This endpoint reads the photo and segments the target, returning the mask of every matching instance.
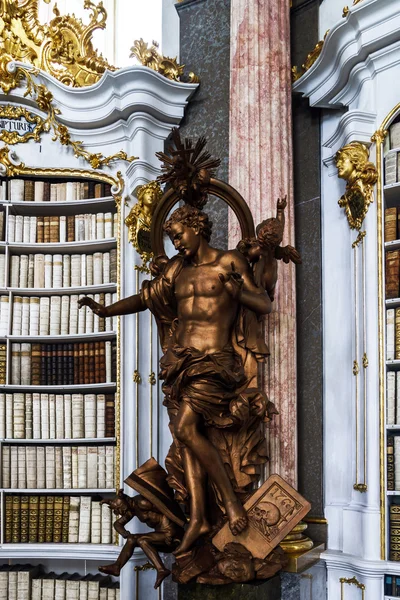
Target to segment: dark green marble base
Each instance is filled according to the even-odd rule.
[[[213,586],[212,585],[196,584],[178,585],[178,600],[281,600],[281,584],[280,577],[277,576],[267,581],[245,584],[233,584]]]

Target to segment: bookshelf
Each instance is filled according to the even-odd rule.
[[[77,170],[75,177],[66,179],[39,178],[0,179],[0,309],[0,375],[3,379],[0,389],[0,507],[0,562],[22,560],[31,564],[33,581],[40,576],[33,568],[44,560],[97,561],[106,563],[115,560],[120,551],[110,509],[99,501],[114,494],[119,485],[120,473],[119,458],[119,374],[117,370],[118,318],[100,319],[86,308],[78,312],[78,298],[91,294],[95,300],[108,304],[116,301],[118,292],[119,210],[111,193],[110,184],[102,179],[86,181]],[[92,585],[107,587],[107,597],[119,599],[119,584],[93,571]],[[47,187],[48,199],[24,196],[27,190]],[[67,578],[69,586],[80,585],[72,571]],[[69,193],[82,190],[73,200],[65,200],[67,188]],[[5,574],[0,566],[0,582]]]

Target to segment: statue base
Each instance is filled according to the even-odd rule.
[[[225,585],[212,585],[193,583],[178,586],[178,600],[243,600],[244,597],[247,600],[281,600],[281,581],[279,575],[265,581],[238,584],[234,583]]]

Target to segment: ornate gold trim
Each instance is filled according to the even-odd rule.
[[[344,18],[349,14],[350,10],[348,6],[345,6],[343,9],[342,17]],[[361,2],[363,0],[354,0],[352,7],[353,6],[354,6]]]
[[[365,592],[366,586],[358,581],[356,577],[352,577],[354,578],[340,578],[341,590],[341,600],[344,600],[344,585],[354,585],[359,589],[360,589],[362,593],[361,600],[365,600]]]
[[[384,327],[385,327],[384,308],[383,252],[383,244],[382,225],[384,200],[383,195],[383,184],[382,147],[388,131],[387,127],[400,110],[400,102],[390,112],[383,121],[380,127],[371,138],[371,142],[376,143],[376,159],[378,175],[377,186],[377,233],[378,279],[378,328],[379,350],[379,390],[380,412],[380,517],[381,543],[380,547],[381,555],[381,560],[385,560],[386,556],[386,519],[387,505],[385,470],[385,438],[386,434],[385,419],[385,397],[384,390],[385,368]]]
[[[93,48],[92,40],[93,32],[98,29],[105,29],[106,25],[107,14],[102,2],[95,4],[89,0],[84,0],[84,8],[91,11],[89,24],[85,25],[74,14],[61,16],[56,4],[53,10],[55,16],[48,25],[41,24],[38,19],[38,0],[3,0],[0,5],[0,53],[8,54],[15,60],[29,64],[48,73],[63,83],[75,87],[87,86],[96,83],[107,69],[113,71],[117,69],[110,65],[104,57]]]
[[[17,130],[13,131],[2,129],[0,133],[0,140],[7,144],[13,145],[20,143],[25,143],[32,139],[36,142],[40,141],[41,134],[45,129],[45,123],[40,116],[29,111],[24,107],[16,105],[4,105],[0,104],[0,120],[5,119],[18,122],[23,117],[27,122],[33,126],[31,129],[21,135]]]
[[[81,177],[108,183],[114,188],[112,192],[117,206],[121,201],[121,196],[124,186],[124,181],[120,171],[117,172],[116,177],[105,173],[80,169],[64,168],[36,168],[27,167],[24,162],[17,163],[17,157],[14,152],[10,150],[8,146],[5,146],[0,149],[0,175],[11,177],[20,175],[24,176],[63,177]]]
[[[158,42],[153,41],[151,46],[141,38],[139,40],[135,40],[131,50],[130,58],[136,58],[143,65],[161,74],[168,79],[175,81],[182,81],[185,65],[180,65],[177,60],[177,57],[173,58],[161,55],[158,50],[159,46]],[[199,83],[200,81],[199,77],[192,72],[190,72],[188,76],[188,83]]]
[[[123,160],[129,162],[136,160],[134,156],[128,157],[126,152],[122,151],[110,156],[106,157],[101,153],[91,153],[84,149],[82,141],[73,141],[66,125],[60,123],[57,117],[61,114],[61,111],[53,105],[53,95],[44,84],[37,84],[32,77],[39,74],[39,70],[15,65],[11,56],[3,54],[0,58],[0,85],[6,95],[13,89],[20,86],[21,82],[26,82],[27,91],[24,95],[32,98],[43,112],[47,113],[47,117],[43,125],[43,130],[47,132],[53,130],[53,141],[58,141],[63,145],[72,147],[75,156],[80,157],[87,161],[93,169],[99,169],[107,165],[116,160]]]
[[[316,45],[312,51],[308,54],[304,63],[303,63],[300,71],[297,66],[292,66],[292,81],[297,81],[306,71],[310,69],[317,60],[321,53],[327,36],[330,30],[328,29],[325,34],[323,40],[318,41]]]

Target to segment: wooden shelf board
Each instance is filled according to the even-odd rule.
[[[0,390],[8,392],[25,392],[29,393],[34,392],[50,393],[54,392],[67,393],[82,393],[89,392],[93,393],[112,392],[116,391],[116,382],[111,383],[89,384],[65,385],[60,385],[36,386],[15,385],[9,384],[0,386]]]
[[[7,292],[10,292],[18,296],[43,296],[66,295],[94,294],[99,293],[114,293],[117,289],[117,283],[111,283],[109,284],[102,284],[89,286],[54,288],[15,288],[11,287],[3,288],[4,291],[0,291],[3,295]]]
[[[116,437],[111,437],[109,438],[78,438],[56,439],[24,439],[6,438],[0,439],[0,443],[7,444],[11,444],[15,445],[20,444],[43,445],[50,444],[54,445],[61,444],[93,444],[91,443],[105,444],[109,443],[111,444],[116,442]]]
[[[117,336],[116,332],[99,332],[101,333],[83,334],[57,335],[39,336],[22,336],[8,335],[5,337],[11,341],[9,342],[18,343],[24,342],[28,343],[51,342],[74,342],[79,341],[83,342],[88,341],[108,341],[113,339]]]
[[[116,248],[117,244],[116,237],[103,240],[83,241],[76,242],[56,243],[37,243],[33,244],[23,243],[7,242],[5,243],[13,255],[18,255],[28,253],[35,253],[50,254],[59,253],[66,254],[89,253],[101,251],[105,252]]]
[[[116,488],[109,489],[105,488],[104,489],[90,488],[83,489],[70,488],[66,489],[52,488],[26,488],[22,489],[16,488],[0,488],[5,494],[22,494],[27,495],[34,494],[49,495],[53,494],[64,495],[74,495],[93,494],[91,495],[100,494],[109,494],[116,493]]]

